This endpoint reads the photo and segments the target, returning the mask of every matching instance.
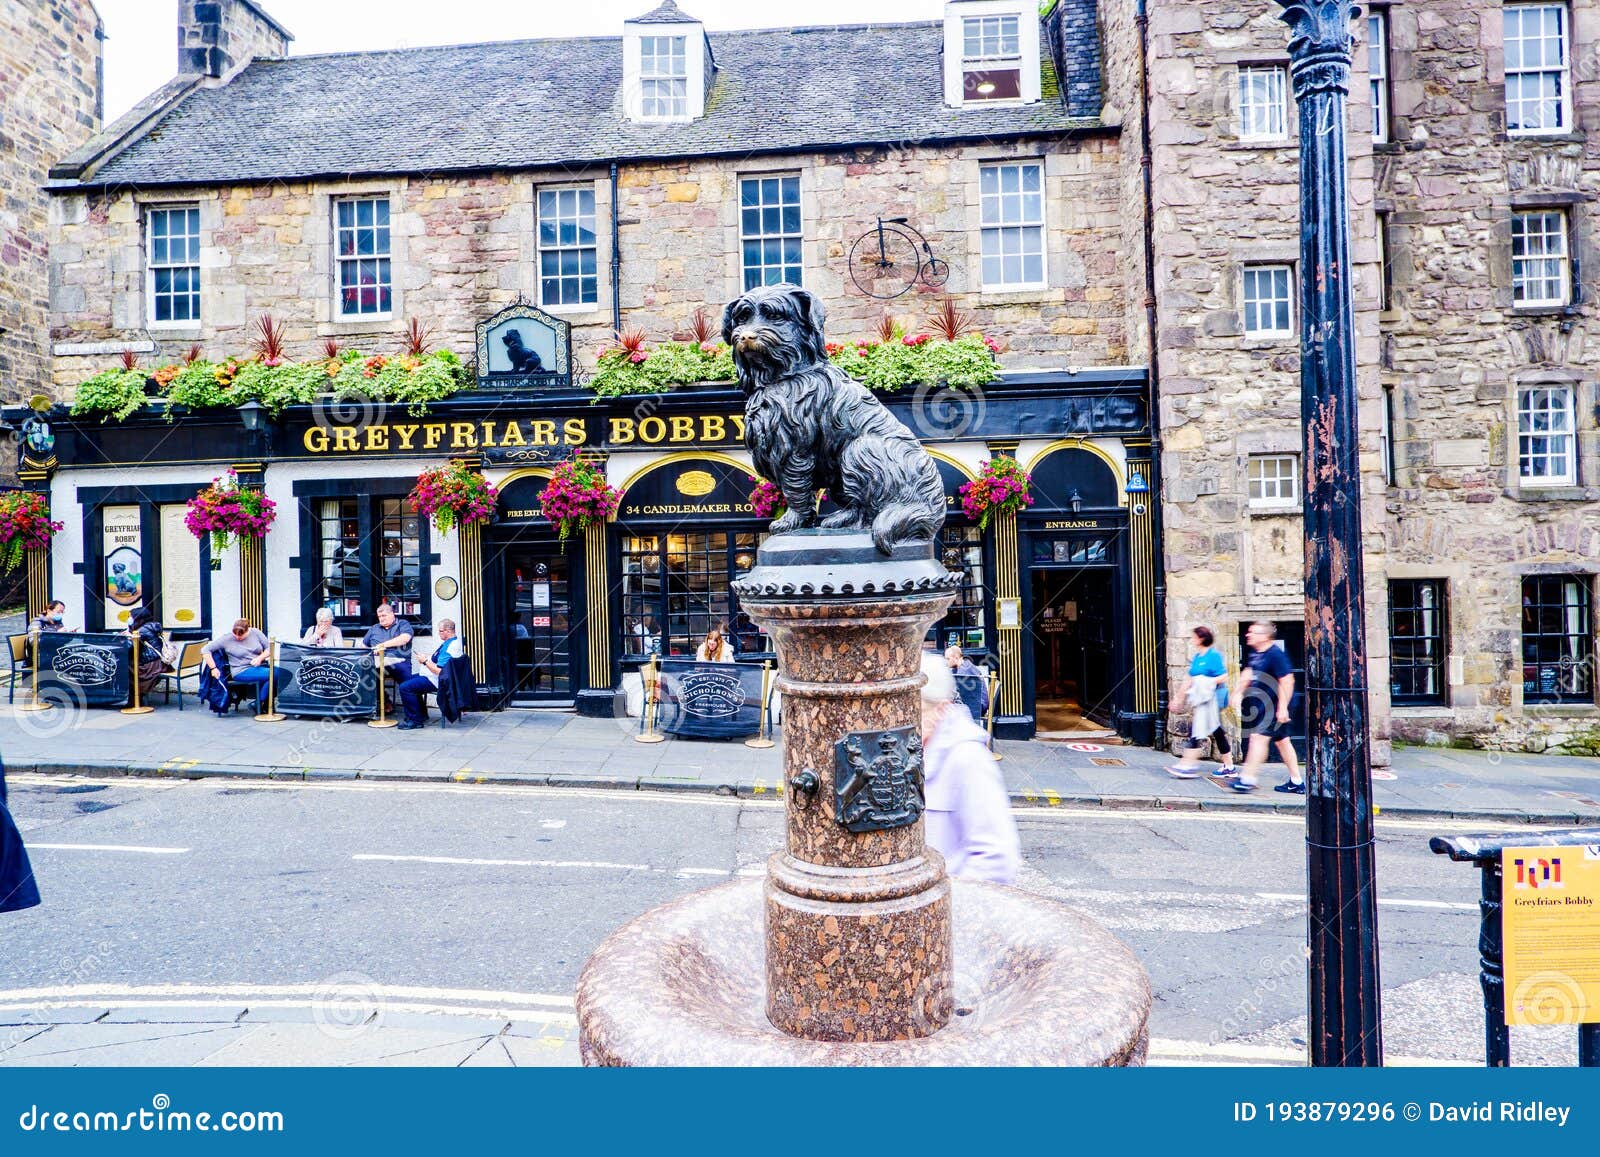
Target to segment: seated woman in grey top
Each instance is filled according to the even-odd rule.
[[[214,676],[221,677],[217,658],[219,654],[225,657],[229,667],[229,680],[233,683],[252,683],[257,685],[258,710],[265,710],[268,697],[268,683],[269,641],[261,631],[252,627],[247,619],[235,620],[230,634],[215,638],[202,649],[202,660]],[[280,670],[274,677],[281,684],[283,676]]]
[[[317,610],[314,624],[307,628],[302,641],[305,645],[321,647],[344,647],[344,640],[341,629],[333,623],[333,612],[328,608],[324,607]]]

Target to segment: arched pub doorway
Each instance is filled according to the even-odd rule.
[[[490,625],[486,651],[490,665],[496,669],[486,681],[500,689],[502,705],[565,706],[572,703],[580,686],[585,653],[584,560],[580,536],[561,543],[556,527],[544,517],[540,496],[551,475],[547,469],[527,469],[510,475],[500,483],[496,517],[484,535],[484,575],[485,623]]]
[[[1019,519],[1019,559],[1025,571],[1021,585],[1024,619],[1023,682],[1033,690],[1038,737],[1059,739],[1088,738],[1121,732],[1122,717],[1133,710],[1132,645],[1129,525],[1119,465],[1097,446],[1075,444],[1049,446],[1030,463],[1033,503]]]

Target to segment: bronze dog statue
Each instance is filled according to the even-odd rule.
[[[919,441],[871,392],[828,361],[823,333],[824,309],[812,293],[789,284],[755,288],[729,303],[723,317],[723,337],[732,350],[740,384],[747,397],[745,439],[758,472],[778,485],[789,509],[770,528],[778,534],[819,525],[817,490],[824,488],[841,510],[819,523],[823,527],[867,530],[880,554],[889,555],[897,543],[934,540],[945,520],[946,500],[939,472]]]

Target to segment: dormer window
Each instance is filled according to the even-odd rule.
[[[687,38],[682,36],[649,36],[640,38],[641,119],[679,119],[688,117],[687,78]]]
[[[965,101],[1015,100],[1021,97],[1021,61],[1019,17],[1013,14],[963,18],[962,95]]]
[[[672,0],[665,0],[655,9],[624,24],[623,52],[624,80],[622,93],[627,119],[637,122],[671,123],[693,121],[704,115],[708,89],[715,76],[715,63],[702,23],[678,9]]]
[[[951,0],[946,4],[944,50],[944,76],[946,103],[954,107],[979,107],[992,103],[1033,103],[1041,100],[1040,25],[1035,4],[1024,0]]]

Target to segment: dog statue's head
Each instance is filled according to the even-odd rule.
[[[826,360],[823,306],[812,293],[790,284],[754,288],[728,304],[723,316],[723,339],[730,347],[742,383],[747,389],[781,379]]]

